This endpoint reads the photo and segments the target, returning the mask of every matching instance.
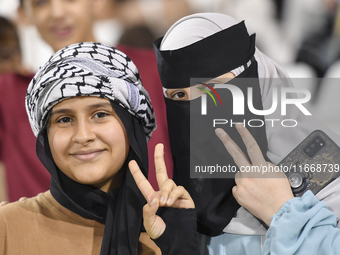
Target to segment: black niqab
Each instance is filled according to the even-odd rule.
[[[212,163],[235,165],[233,160],[215,134],[213,129],[201,131],[202,136],[194,138],[190,134],[201,127],[199,122],[205,120],[201,118],[193,118],[192,114],[200,115],[200,98],[189,101],[176,101],[166,98],[167,116],[171,149],[174,162],[173,179],[179,185],[183,185],[189,192],[193,198],[196,206],[198,223],[198,232],[211,236],[220,235],[240,207],[232,194],[232,187],[236,184],[233,178],[214,179],[210,178],[190,178],[190,159],[194,159],[204,165]],[[254,58],[255,46],[255,35],[249,36],[243,21],[240,23],[181,49],[163,51],[159,50],[162,37],[155,42],[155,48],[159,71],[163,87],[168,88],[186,88],[190,83],[190,78],[215,78],[243,65],[247,68],[237,77],[227,83],[238,86],[246,97],[248,86],[253,88],[253,106],[259,110],[263,109],[259,84],[258,80],[257,63]],[[232,110],[232,95],[226,95],[223,99],[223,106],[226,111],[225,115],[237,122],[247,121],[253,119],[260,119],[264,122],[263,116],[257,116],[250,112],[245,102],[245,115],[234,116]],[[268,148],[265,130],[265,126],[258,128],[247,127],[257,141],[265,156]],[[224,129],[235,142],[239,145],[243,152],[247,155],[245,147],[236,129],[226,125]],[[206,122],[214,118],[214,113],[209,113]],[[192,154],[193,145],[199,145],[200,150],[196,150]],[[250,60],[252,65],[247,66]],[[251,78],[248,82],[246,78]],[[213,158],[209,157],[213,154]]]

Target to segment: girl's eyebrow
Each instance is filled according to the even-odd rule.
[[[105,103],[99,103],[90,105],[85,108],[88,110],[93,110],[99,108],[104,107],[112,109],[112,105],[108,102],[103,102]],[[56,114],[60,114],[71,113],[74,111],[72,108],[62,108],[60,109],[52,110],[50,117],[51,117]]]
[[[70,109],[66,109],[60,108],[62,109],[52,110],[50,117],[54,116],[52,115],[61,114],[70,113],[73,111]]]
[[[99,103],[90,105],[86,107],[88,110],[92,110],[97,108],[106,107],[111,109],[113,108],[111,104],[108,102],[102,102],[104,103]]]

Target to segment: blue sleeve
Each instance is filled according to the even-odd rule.
[[[335,214],[328,210],[325,202],[320,202],[309,190],[300,198],[294,198],[286,202],[277,213],[273,216],[272,221],[266,235],[266,240],[263,249],[263,255],[294,254],[300,255],[305,254],[311,255],[328,254],[326,255],[340,254],[340,230],[336,226],[337,223]]]

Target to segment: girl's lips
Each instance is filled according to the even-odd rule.
[[[97,151],[86,152],[82,152],[71,154],[71,156],[72,156],[76,159],[80,160],[81,161],[89,161],[93,160],[102,154],[105,150],[99,150]]]
[[[68,37],[72,32],[73,31],[72,27],[68,26],[69,27],[53,27],[51,30],[51,31],[55,37]]]

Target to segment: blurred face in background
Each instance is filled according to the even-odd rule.
[[[3,17],[0,17],[0,74],[5,73],[14,72],[18,72],[21,66],[21,55],[19,38],[16,29],[15,25],[9,20]]]
[[[18,42],[14,40],[8,40],[4,41],[0,41],[0,74],[5,73],[13,72],[17,72],[17,68],[22,65],[21,64],[21,58],[20,47]]]
[[[88,41],[95,41],[93,34],[92,28],[94,21],[94,16],[95,10],[103,0],[23,0],[21,9],[28,20],[31,24],[36,26],[42,38],[56,51],[70,44]]]

